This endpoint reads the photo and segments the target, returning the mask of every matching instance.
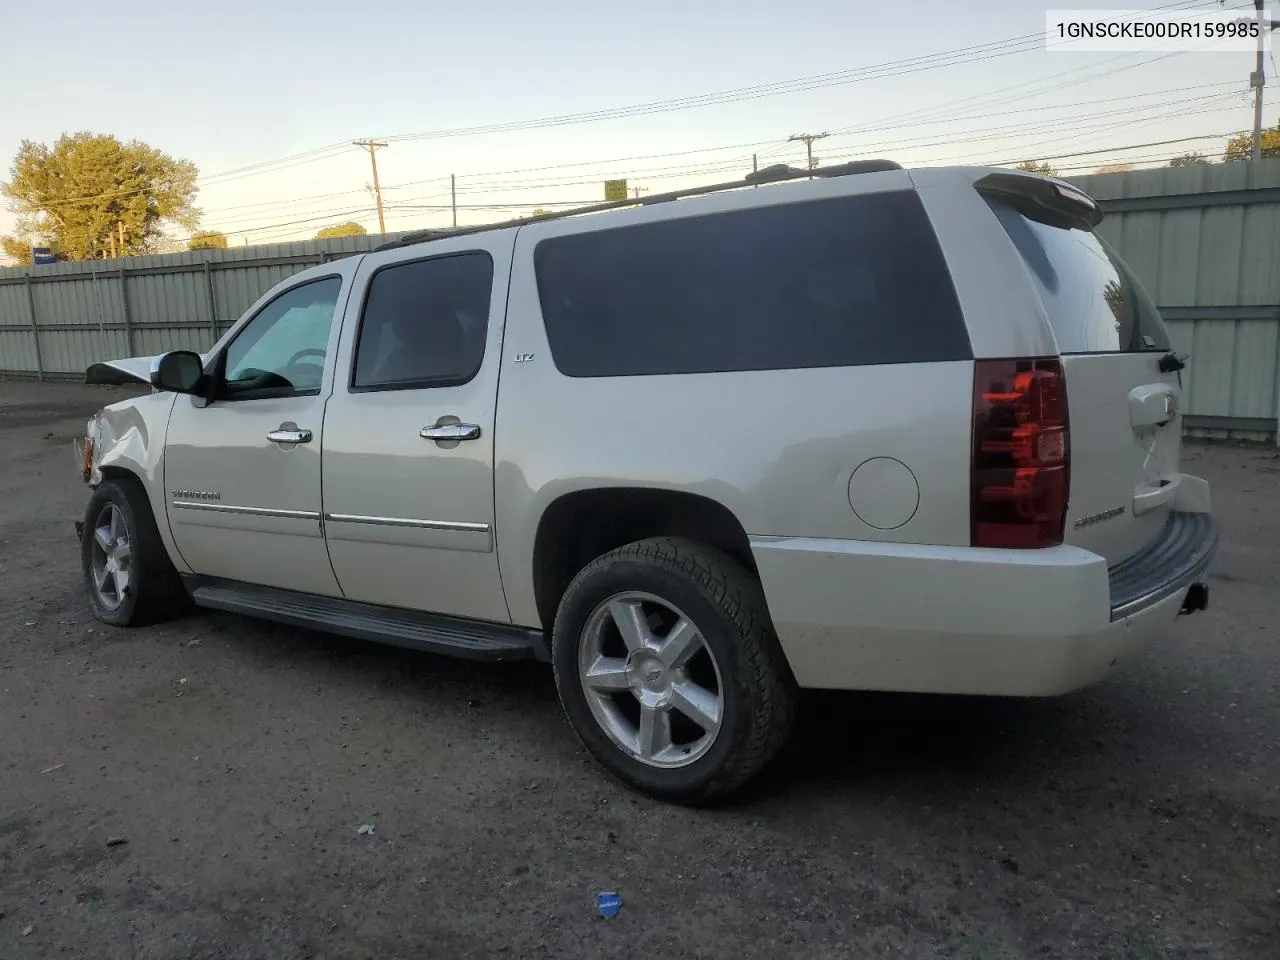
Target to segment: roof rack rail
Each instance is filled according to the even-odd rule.
[[[825,178],[904,169],[895,161],[877,159],[851,162],[835,166],[807,170],[780,164],[770,166],[746,175],[743,179],[634,198],[603,202],[540,215],[468,227],[427,229],[410,232],[374,248],[374,252],[398,248],[450,237],[466,235],[581,215],[637,206],[646,206],[684,198],[798,179]]]

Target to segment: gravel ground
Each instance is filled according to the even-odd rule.
[[[561,718],[549,670],[534,666],[483,666],[210,614],[144,630],[112,630],[92,621],[82,593],[72,526],[86,499],[67,447],[88,413],[120,392],[82,386],[0,382],[0,736],[0,957],[169,958],[675,957],[1280,958],[1280,657],[1275,620],[1280,607],[1280,457],[1265,447],[1191,445],[1185,466],[1210,479],[1225,536],[1208,612],[1180,620],[1151,654],[1123,676],[1066,698],[1032,701],[848,694],[807,696],[795,737],[778,762],[733,805],[709,812],[662,806],[625,791],[592,766]],[[607,922],[593,908],[595,893],[617,889],[623,908]]]

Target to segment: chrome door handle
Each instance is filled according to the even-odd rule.
[[[307,443],[312,440],[312,431],[308,429],[287,428],[283,427],[268,432],[267,439],[272,442],[288,444]]]
[[[478,439],[481,435],[481,429],[479,425],[463,423],[452,423],[423,427],[419,434],[421,438],[436,441],[458,441]]]

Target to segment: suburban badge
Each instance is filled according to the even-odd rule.
[[[1073,526],[1077,529],[1093,525],[1124,514],[1127,509],[1123,506],[1118,506],[1105,511],[1083,517],[1076,521]]]

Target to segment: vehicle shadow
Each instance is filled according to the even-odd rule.
[[[735,802],[748,805],[799,792],[808,795],[853,793],[916,798],[923,802],[952,798],[973,790],[996,791],[1012,797],[1023,791],[1054,790],[1070,781],[1112,777],[1118,765],[1134,762],[1134,740],[1175,735],[1179,722],[1175,710],[1147,702],[1140,691],[1120,681],[1062,697],[1033,699],[858,692],[804,691],[792,735],[778,757]],[[1130,765],[1131,776],[1142,775]]]
[[[1153,766],[1199,744],[1207,734],[1205,717],[1186,716],[1187,698],[1173,699],[1169,689],[1184,684],[1180,675],[1137,680],[1127,675],[1063,697],[1032,699],[862,692],[802,691],[793,731],[777,757],[751,782],[720,805],[747,811],[781,803],[874,804],[885,798],[962,806],[977,792],[1016,803],[1019,797],[1087,796],[1090,787],[1126,779],[1130,791],[1145,778],[1161,779]],[[454,704],[474,719],[482,716],[515,741],[547,742],[563,736],[566,757],[580,750],[563,719],[550,665],[528,661],[492,663],[463,660],[210,612],[183,621],[186,632],[210,632],[255,666],[356,695],[390,697],[408,708],[449,711]]]

